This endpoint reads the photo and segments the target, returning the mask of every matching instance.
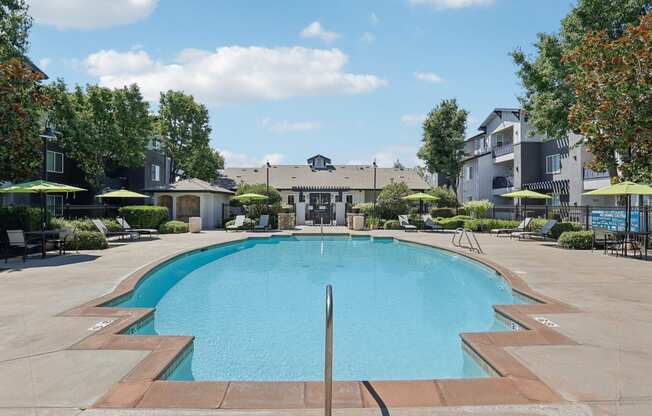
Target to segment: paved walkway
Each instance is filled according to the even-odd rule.
[[[534,346],[509,348],[513,355],[572,404],[560,406],[456,409],[451,408],[396,410],[391,414],[430,415],[466,414],[481,415],[652,415],[652,262],[611,257],[588,251],[567,251],[541,242],[520,242],[503,238],[478,235],[486,256],[518,273],[534,290],[580,308],[580,313],[545,316],[559,325],[558,330],[579,344],[571,346]],[[118,351],[66,350],[69,346],[88,336],[90,329],[100,318],[56,316],[65,311],[111,291],[122,279],[142,266],[166,255],[196,247],[242,238],[245,234],[212,231],[194,235],[166,235],[157,240],[112,245],[110,250],[84,252],[79,255],[30,260],[24,265],[19,261],[10,261],[0,275],[0,415],[73,415],[90,406],[139,362],[147,352],[140,351]],[[411,233],[379,231],[375,234],[393,235],[450,247],[450,234]],[[136,414],[128,411],[89,410],[88,414]],[[336,414],[366,415],[370,410],[338,410]],[[177,411],[159,411],[163,415],[182,414]],[[306,411],[293,413],[311,414],[319,412]],[[329,227],[327,231],[347,231]],[[207,412],[189,412],[197,416]],[[154,414],[141,411],[137,414]]]

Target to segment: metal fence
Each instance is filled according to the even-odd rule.
[[[115,218],[118,214],[119,206],[94,204],[96,205],[75,205],[67,204],[63,206],[63,218],[68,219],[91,218]]]
[[[499,219],[520,220],[526,217],[554,219],[579,223],[586,229],[599,228],[608,228],[616,230],[624,227],[625,222],[626,208],[621,206],[562,206],[540,205],[518,205],[516,206],[494,206],[488,214],[490,218]],[[652,206],[648,205],[631,207],[631,218],[632,230],[646,232],[652,231]]]

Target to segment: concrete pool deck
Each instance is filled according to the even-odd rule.
[[[583,251],[567,251],[539,242],[522,242],[483,235],[478,235],[486,257],[516,273],[535,291],[576,307],[580,312],[544,315],[559,326],[556,331],[572,340],[574,345],[536,345],[507,347],[507,351],[568,403],[549,406],[486,407],[469,409],[446,407],[421,411],[433,414],[561,414],[631,415],[652,413],[652,264],[637,260],[619,258]],[[242,238],[247,234],[212,231],[200,234],[163,236],[158,240],[116,244],[108,250],[44,259],[29,260],[24,266],[21,261],[10,261],[8,270],[0,271],[0,327],[4,331],[0,343],[0,414],[76,414],[94,404],[144,360],[150,351],[126,350],[73,350],[69,348],[93,334],[88,329],[103,319],[96,317],[68,317],[62,313],[112,291],[122,280],[142,266],[176,252]],[[413,241],[451,247],[450,234],[412,233],[377,231],[373,235],[397,236]],[[337,410],[342,414],[367,414],[373,409]],[[92,409],[89,414],[118,414],[116,410]],[[399,412],[417,414],[419,409],[406,409]],[[324,231],[347,231],[329,228]]]

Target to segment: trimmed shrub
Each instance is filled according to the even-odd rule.
[[[564,231],[559,237],[557,243],[561,247],[572,249],[592,249],[593,231]]]
[[[437,197],[439,199],[434,203],[439,207],[457,207],[459,204],[456,194],[452,191],[445,187],[441,186],[430,189],[427,193]]]
[[[51,228],[56,229],[60,229],[64,228],[72,230],[83,231],[98,231],[97,229],[90,219],[86,218],[71,220],[67,220],[60,218],[53,218],[51,221]],[[108,218],[99,218],[106,226],[108,230],[113,232],[122,231],[122,228],[119,224],[116,219]]]
[[[446,218],[450,218],[455,216],[456,214],[455,208],[445,207],[443,208],[432,208],[430,212],[431,216],[434,218],[439,218],[437,217]]]
[[[486,219],[481,220],[473,219],[464,221],[464,228],[468,228],[475,232],[488,232],[493,229],[504,228],[514,228],[518,226],[520,222],[512,220]]]
[[[558,222],[552,229],[550,235],[553,238],[557,239],[563,232],[568,231],[582,231],[583,228],[581,224],[573,222]],[[546,224],[548,220],[542,219],[534,219],[530,224],[530,231],[538,232]]]
[[[398,220],[386,220],[384,224],[384,229],[387,230],[400,230],[401,228],[400,224]]]
[[[486,200],[476,200],[465,203],[464,207],[468,213],[471,213],[473,217],[477,219],[484,218],[489,211],[494,205],[490,201],[485,199]]]
[[[151,206],[143,205],[141,206],[126,206],[119,208],[118,212],[121,217],[125,218],[130,225],[135,228],[158,228],[161,224],[169,219],[168,209],[166,207],[158,206]]]
[[[464,215],[458,215],[451,218],[439,218],[435,221],[439,224],[445,229],[453,230],[459,228],[463,228],[465,221],[473,219],[471,217]]]
[[[173,220],[164,223],[159,226],[159,232],[162,234],[172,234],[187,233],[189,229],[189,224],[179,221]]]
[[[68,241],[66,248],[68,250],[97,250],[104,249],[108,248],[108,243],[104,235],[98,231],[77,231],[73,239]]]

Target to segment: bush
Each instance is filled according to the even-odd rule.
[[[411,225],[413,225],[417,227],[417,229],[423,229],[425,221],[424,221],[422,216],[418,214],[413,214],[409,215],[408,219]]]
[[[464,207],[467,212],[472,214],[476,219],[480,219],[486,217],[487,212],[493,207],[493,203],[486,199],[484,200],[480,200],[470,201],[465,203]]]
[[[51,221],[51,229],[65,229],[81,231],[98,231],[97,229],[90,219],[86,218],[71,220],[67,220],[60,218],[53,218]],[[116,219],[110,218],[100,218],[110,232],[122,231],[122,228]]]
[[[1,234],[0,238],[5,239],[6,237],[5,231],[13,229],[21,229],[25,231],[35,231],[41,229],[41,218],[42,212],[40,208],[34,208],[26,206],[10,206],[6,207],[0,207],[0,230]]]
[[[159,226],[159,232],[162,234],[172,234],[187,233],[189,229],[189,224],[179,221],[173,220],[164,223]]]
[[[406,200],[401,199],[411,193],[411,192],[407,185],[403,182],[398,183],[390,183],[384,187],[378,196],[377,207],[382,218],[387,219],[395,219],[399,215],[407,214],[409,206]]]
[[[518,226],[520,222],[512,220],[486,219],[480,220],[474,219],[464,221],[464,228],[468,228],[475,232],[487,232],[493,229],[504,228],[514,228]]]
[[[441,186],[430,189],[427,193],[437,197],[439,199],[434,203],[439,207],[451,207],[455,208],[459,205],[456,194],[450,190],[445,187]]]
[[[593,235],[592,231],[564,231],[559,237],[557,242],[560,247],[571,249],[592,249]]]
[[[465,221],[473,219],[471,217],[464,215],[459,215],[449,218],[437,218],[436,223],[440,224],[445,229],[453,230],[459,228],[464,228]]]
[[[550,235],[553,238],[557,239],[563,232],[568,231],[581,231],[583,228],[581,224],[573,222],[558,222],[552,229]],[[530,224],[530,230],[536,232],[540,231],[544,225],[548,222],[548,220],[542,219],[534,219]]]
[[[384,229],[387,230],[397,230],[402,229],[398,220],[386,220],[384,224]]]
[[[68,241],[66,245],[66,250],[94,250],[105,249],[108,247],[108,243],[104,235],[98,231],[77,231],[74,238]]]
[[[434,218],[439,218],[437,217],[446,218],[450,218],[456,215],[455,210],[455,208],[445,207],[443,208],[432,208],[430,212],[431,216]]]
[[[377,217],[369,216],[371,217],[367,217],[367,225],[369,228],[380,229],[384,227],[385,222],[386,221],[382,219]]]
[[[144,205],[142,206],[126,206],[119,208],[118,212],[121,217],[125,218],[129,225],[135,228],[158,228],[161,224],[169,219],[168,209],[166,207],[158,206],[148,206]]]
[[[359,203],[355,205],[354,204],[353,209],[354,209],[368,217],[379,217],[378,208],[374,209],[374,204],[372,203]]]

